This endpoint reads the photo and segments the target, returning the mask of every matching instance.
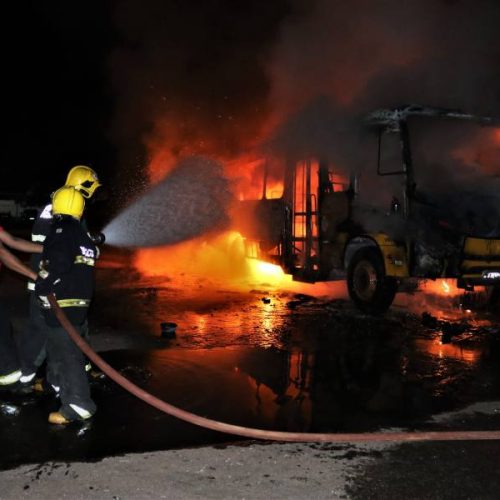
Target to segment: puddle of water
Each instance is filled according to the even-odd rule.
[[[433,339],[416,339],[415,344],[418,349],[433,357],[444,359],[456,360],[468,365],[475,365],[480,359],[484,346],[476,345],[463,345],[463,343],[443,343],[438,337]]]

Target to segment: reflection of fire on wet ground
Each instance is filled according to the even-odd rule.
[[[101,316],[113,323],[117,317],[111,313],[111,308],[116,308],[118,301],[126,327],[140,328],[147,333],[156,335],[161,321],[172,321],[179,325],[178,341],[186,345],[202,347],[211,346],[249,344],[265,346],[280,345],[280,337],[287,328],[293,306],[301,297],[346,297],[344,283],[324,283],[316,285],[293,282],[278,266],[245,257],[242,237],[235,233],[229,233],[208,241],[196,241],[169,248],[149,249],[126,255],[109,253],[100,264],[98,277],[101,300],[96,301],[96,308],[110,308]],[[295,297],[300,292],[299,299]]]
[[[430,282],[409,295],[399,294],[396,303],[384,318],[373,318],[359,313],[348,299],[343,282],[321,286],[315,296],[309,293],[317,286],[294,283],[287,290],[287,280],[275,268],[269,268],[270,274],[252,274],[252,268],[236,250],[228,262],[227,252],[213,245],[198,244],[193,248],[200,261],[194,264],[188,260],[194,255],[183,246],[177,249],[181,255],[164,250],[141,252],[130,257],[128,271],[121,271],[112,263],[101,268],[102,292],[112,294],[114,307],[121,307],[123,327],[140,331],[151,336],[159,336],[161,321],[172,321],[178,324],[177,338],[160,345],[166,348],[197,349],[239,346],[280,349],[309,360],[304,366],[330,356],[340,371],[332,376],[339,382],[343,377],[352,378],[352,390],[360,386],[356,380],[363,365],[369,371],[379,363],[376,352],[388,353],[388,344],[396,339],[395,358],[381,371],[390,370],[378,382],[382,384],[406,386],[408,377],[418,381],[432,380],[432,384],[443,384],[441,393],[453,392],[455,385],[461,383],[465,374],[478,369],[478,362],[488,355],[490,345],[498,336],[498,319],[484,309],[468,310],[462,306],[463,294],[447,281]],[[266,384],[254,381],[257,396],[264,401],[279,397],[284,402],[304,397],[304,387],[314,384],[315,377],[307,375],[308,382],[300,390],[292,384],[278,395]],[[346,357],[361,356],[356,375],[348,375],[352,369],[350,361],[346,362]],[[240,274],[228,280],[227,273],[234,273],[235,261]],[[240,245],[237,236],[231,243]],[[109,279],[109,273],[115,273],[115,279]],[[328,346],[320,356],[326,342]],[[375,406],[385,406],[379,401]]]
[[[170,248],[148,249],[129,254],[108,252],[100,264],[100,299],[97,306],[111,326],[116,326],[116,315],[106,311],[107,305],[113,309],[120,303],[124,327],[154,336],[158,335],[160,322],[175,322],[178,326],[177,345],[194,347],[210,347],[230,345],[253,345],[282,347],[298,316],[321,317],[327,314],[343,314],[355,320],[361,316],[348,299],[344,282],[309,284],[294,282],[277,266],[245,257],[242,237],[236,233],[227,233],[209,241],[195,241]],[[447,343],[457,341],[458,335],[468,331],[471,336],[496,322],[490,314],[480,307],[476,309],[473,305],[484,306],[484,292],[474,293],[474,301],[464,302],[465,295],[449,280],[426,281],[410,294],[399,293],[388,317],[409,312],[419,318],[425,313],[435,317],[434,335]]]
[[[142,252],[130,259],[140,271],[115,280],[111,288],[115,303],[121,301],[125,324],[154,336],[159,335],[159,324],[163,321],[172,321],[178,324],[178,335],[172,345],[183,348],[198,348],[232,346],[253,346],[283,348],[315,342],[316,330],[323,331],[328,324],[332,335],[341,330],[383,328],[387,330],[403,328],[407,333],[421,339],[417,345],[431,356],[452,358],[470,362],[478,358],[475,347],[470,347],[473,340],[482,338],[495,329],[495,320],[484,310],[472,311],[460,307],[461,293],[450,284],[436,281],[409,295],[399,294],[396,304],[385,318],[374,319],[360,314],[346,297],[345,286],[342,282],[320,287],[315,297],[300,290],[313,291],[316,285],[293,284],[287,291],[287,282],[276,269],[270,268],[271,274],[252,274],[252,269],[238,252],[233,253],[233,261],[228,261],[227,252],[220,251],[216,246],[200,245],[195,246],[200,261],[194,266],[187,261],[193,256],[185,246],[177,249],[182,255],[162,250]],[[236,260],[240,270],[239,279],[228,279],[223,271],[234,272],[232,265]],[[179,263],[186,264],[185,273]],[[237,237],[232,244],[240,245]],[[152,266],[144,270],[147,262]]]

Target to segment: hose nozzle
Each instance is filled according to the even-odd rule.
[[[104,233],[100,233],[102,232],[99,233],[89,234],[90,238],[94,244],[99,245],[100,245],[104,244],[106,239]]]

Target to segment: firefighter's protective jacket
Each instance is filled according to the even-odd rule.
[[[78,220],[69,216],[58,216],[53,219],[50,231],[44,243],[44,249],[42,254],[41,269],[36,284],[35,291],[39,296],[44,297],[51,293],[55,294],[59,306],[63,308],[69,320],[76,325],[82,324],[86,317],[87,311],[93,294],[94,284],[93,272],[98,254],[98,250]],[[50,308],[45,308],[46,320],[50,326],[61,326]]]
[[[32,242],[41,244],[43,245],[50,232],[53,220],[52,213],[52,204],[49,203],[40,211],[32,227],[31,238]],[[40,269],[40,263],[42,259],[42,254],[38,253],[32,253],[30,259],[30,268],[36,273],[38,273]],[[35,290],[35,283],[29,279],[27,286],[28,290]],[[87,231],[87,226],[83,218],[81,222],[84,230]]]
[[[33,225],[32,229],[31,238],[32,242],[41,244],[43,245],[50,231],[52,223],[52,204],[47,204],[38,215]],[[40,263],[42,259],[41,254],[33,253],[30,258],[30,267],[36,274],[40,269]],[[35,283],[30,280],[27,286],[29,290],[35,290]]]

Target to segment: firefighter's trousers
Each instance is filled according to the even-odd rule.
[[[46,359],[47,354],[46,351],[47,337],[49,329],[45,320],[45,316],[39,300],[35,292],[31,292],[29,302],[29,319],[27,327],[17,336],[18,348],[18,352],[23,378],[28,379],[27,382],[33,380],[38,369]],[[46,379],[52,385],[59,385],[55,376],[50,372],[49,363],[47,363],[47,368]],[[88,324],[86,319],[79,329],[84,339],[88,341]]]
[[[90,388],[85,369],[85,357],[70,337],[63,327],[57,327],[47,326],[47,357],[48,369],[52,383],[58,384],[55,388],[59,392],[61,403],[59,411],[69,420],[85,419],[93,415],[97,408],[90,395]],[[74,325],[81,335],[85,333],[86,321],[83,326]]]
[[[39,301],[35,292],[30,292],[29,307],[29,319],[27,327],[18,335],[18,349],[22,372],[24,377],[28,377],[35,374],[37,370],[45,360],[46,356],[46,345],[48,328]]]
[[[0,303],[0,388],[14,384],[20,379],[21,373],[17,356],[16,347],[13,338],[9,318],[3,304]]]

